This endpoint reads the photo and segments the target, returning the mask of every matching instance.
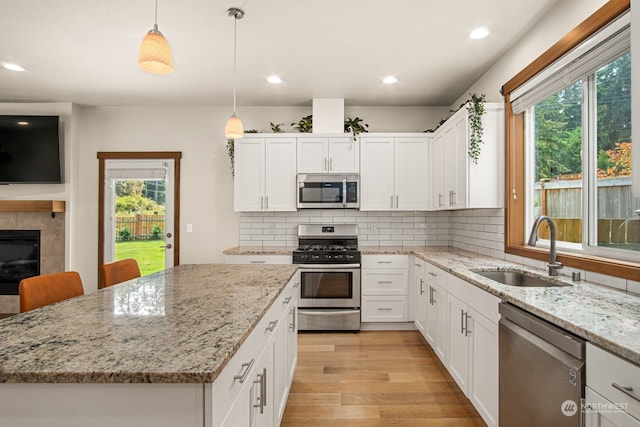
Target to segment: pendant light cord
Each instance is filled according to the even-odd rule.
[[[237,71],[237,24],[238,16],[236,11],[234,18],[234,57],[233,80],[233,115],[236,115],[236,81],[237,75],[236,77]]]

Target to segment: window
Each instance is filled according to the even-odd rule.
[[[555,223],[559,247],[631,259],[640,251],[640,230],[636,212],[640,207],[640,198],[634,201],[631,195],[631,54],[627,52],[577,81],[528,108],[525,113],[525,164],[530,166],[526,188],[534,188],[527,196],[527,223],[541,215],[549,216]],[[632,252],[628,254],[621,252],[614,253],[600,248],[613,248]],[[548,236],[548,229],[540,233],[541,237]]]
[[[515,77],[503,86],[507,110],[507,163],[509,194],[505,209],[506,235],[505,252],[545,260],[549,251],[525,246],[525,240],[536,217],[546,215],[552,218],[556,226],[561,261],[570,266],[637,280],[640,270],[640,199],[637,188],[632,192],[631,156],[640,154],[637,146],[634,154],[631,136],[631,69],[629,1],[609,2]],[[541,227],[539,234],[543,239],[546,231]]]

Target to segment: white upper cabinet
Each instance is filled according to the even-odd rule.
[[[464,106],[435,132],[431,150],[431,179],[432,185],[431,208],[437,210],[445,210],[469,208],[495,208],[503,206],[504,167],[504,121],[502,103],[486,103],[483,119],[483,134],[480,155],[476,164],[468,155],[469,137],[470,133],[468,113]]]
[[[244,139],[235,140],[234,211],[296,211],[296,139],[287,137],[274,137],[270,138],[246,136]]]
[[[297,168],[299,173],[359,173],[359,142],[348,136],[344,137],[301,137],[297,138]]]
[[[403,211],[419,211],[428,209],[428,177],[428,144],[429,136],[401,137],[391,135],[383,137],[361,137],[361,168],[360,172],[361,180],[361,210],[382,211],[398,210]]]

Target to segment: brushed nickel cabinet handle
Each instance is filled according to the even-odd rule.
[[[283,304],[289,304],[292,298],[293,297],[289,296],[287,297],[283,300]]]
[[[640,395],[636,394],[633,389],[633,387],[620,385],[614,382],[611,386],[628,396],[637,401],[640,402]]]
[[[233,377],[234,380],[238,379],[241,384],[245,381],[247,375],[251,369],[255,361],[256,360],[252,358],[250,362],[242,363],[241,368],[245,368],[243,372]]]
[[[265,329],[265,331],[271,332],[274,331],[274,330],[278,323],[278,320],[273,320],[275,321],[270,321],[268,325]]]

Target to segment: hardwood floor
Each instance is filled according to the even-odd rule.
[[[354,426],[394,426],[403,427],[424,426],[461,427],[486,425],[443,366],[418,331],[366,331],[358,333],[300,333],[299,338],[297,368],[281,426],[331,427]]]

